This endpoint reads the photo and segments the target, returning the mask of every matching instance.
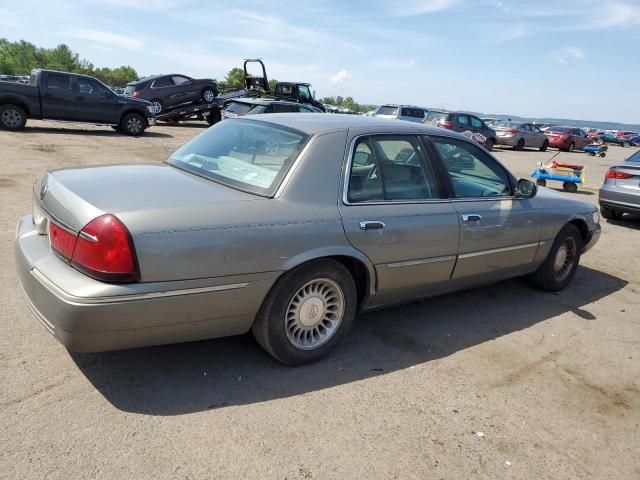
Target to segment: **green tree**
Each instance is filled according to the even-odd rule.
[[[244,71],[242,68],[234,67],[228,72],[223,81],[226,86],[237,88],[242,88],[244,85]]]

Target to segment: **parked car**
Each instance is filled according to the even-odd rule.
[[[39,69],[32,71],[30,84],[8,83],[0,84],[0,128],[8,130],[19,130],[24,128],[28,118],[37,119],[70,121],[112,126],[115,129],[134,136],[142,134],[148,127],[156,123],[150,102],[137,99],[128,99],[118,95],[97,79],[84,75]]]
[[[30,306],[45,328],[70,350],[97,351],[179,342],[252,332],[260,344],[277,359],[290,366],[318,360],[345,337],[357,312],[522,275],[543,291],[558,291],[569,285],[582,255],[596,243],[600,234],[599,215],[593,205],[516,178],[487,151],[457,133],[418,125],[350,115],[272,114],[225,120],[208,129],[177,150],[164,164],[114,165],[53,170],[42,175],[34,185],[33,212],[18,221],[15,245],[17,275]]]
[[[624,213],[640,213],[640,151],[637,151],[623,162],[609,168],[605,176],[604,182],[599,192],[599,198],[600,210],[604,218],[620,220]]]
[[[377,117],[421,123],[425,118],[429,110],[423,108],[407,105],[400,105],[388,104],[386,105],[382,105],[378,107],[373,115]]]
[[[619,131],[615,133],[615,136],[618,138],[624,138],[628,139],[629,137],[638,136],[638,134],[637,132],[629,131]]]
[[[532,147],[537,148],[541,151],[546,151],[549,145],[549,141],[547,137],[539,128],[532,124],[528,123],[523,123],[505,122],[493,126],[496,132],[498,144],[510,146],[517,150],[522,150],[527,147]]]
[[[638,136],[633,136],[628,139],[629,141],[630,146],[640,146],[640,135],[636,135]]]
[[[587,137],[586,133],[580,129],[572,127],[555,126],[547,129],[544,133],[547,137],[549,141],[549,146],[564,151],[582,150],[584,147],[593,143],[591,138]]]
[[[487,150],[491,151],[497,142],[497,136],[496,131],[488,126],[477,116],[464,112],[430,111],[423,122],[428,125],[436,126],[461,133],[466,131],[480,134],[486,138],[484,146]]]
[[[590,138],[595,142],[600,145],[607,143],[618,145],[625,147],[629,147],[630,143],[628,139],[624,137],[619,137],[612,133],[608,132],[600,132],[595,136]]]
[[[170,74],[168,75],[158,75],[146,77],[127,84],[124,91],[125,96],[149,100],[153,105],[155,114],[193,103],[213,103],[218,93],[218,86],[216,81],[211,79],[196,79],[180,74]]]
[[[222,119],[265,113],[322,113],[321,111],[312,106],[298,103],[264,98],[241,98],[229,102],[222,112]]]

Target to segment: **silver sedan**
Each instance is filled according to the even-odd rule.
[[[599,214],[592,205],[514,178],[491,154],[461,135],[437,128],[356,116],[308,114],[274,114],[227,120],[207,130],[176,151],[164,164],[121,165],[48,171],[34,183],[33,212],[18,221],[15,245],[17,272],[26,299],[43,326],[71,351],[99,351],[189,341],[252,332],[260,344],[277,359],[292,366],[320,359],[346,336],[357,312],[521,276],[537,287],[551,292],[566,288],[574,275],[581,255],[593,246],[600,236]]]
[[[496,132],[498,145],[503,145],[510,146],[517,150],[522,150],[528,147],[538,148],[541,151],[546,151],[549,146],[549,141],[545,134],[535,125],[528,123],[518,123],[508,122],[499,124],[494,126]]]

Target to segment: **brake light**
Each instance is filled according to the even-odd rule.
[[[453,128],[453,125],[451,121],[441,121],[438,125],[442,128],[451,129]]]
[[[133,97],[131,98],[139,98],[141,95],[142,94],[138,91],[134,91],[131,96]]]
[[[626,179],[630,178],[634,175],[632,174],[616,170],[612,168],[607,171],[605,178],[608,179]]]
[[[50,242],[52,248],[78,270],[96,279],[109,282],[130,282],[139,280],[139,273],[135,251],[129,231],[114,215],[106,214],[96,218],[90,222],[76,235],[70,232],[54,222],[50,221]]]
[[[51,221],[49,225],[49,230],[50,242],[52,249],[66,259],[70,260],[73,254],[77,236],[52,221]]]
[[[79,233],[71,262],[73,266],[90,276],[100,280],[121,282],[126,281],[135,281],[139,279],[139,274],[132,240],[129,231],[116,217],[110,214],[106,214],[96,218],[87,224]]]

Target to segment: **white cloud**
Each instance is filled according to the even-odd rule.
[[[351,77],[351,74],[346,70],[341,70],[331,77],[331,83],[336,84],[340,84],[344,83],[347,79]]]
[[[144,41],[140,38],[132,36],[111,33],[103,31],[88,29],[76,29],[65,33],[67,36],[81,39],[96,43],[110,47],[114,47],[138,50],[144,45]]]
[[[550,58],[553,61],[560,64],[566,64],[571,61],[581,60],[585,58],[585,54],[583,50],[577,47],[572,47],[568,46],[570,47],[565,47],[552,53]]]
[[[636,26],[640,26],[640,5],[620,2],[616,2],[603,5],[597,15],[591,16],[585,26],[585,28],[626,28]]]
[[[400,2],[393,0],[390,4],[388,8],[392,10],[394,15],[399,16],[411,16],[432,13],[449,9],[457,5],[461,0],[407,0]]]

